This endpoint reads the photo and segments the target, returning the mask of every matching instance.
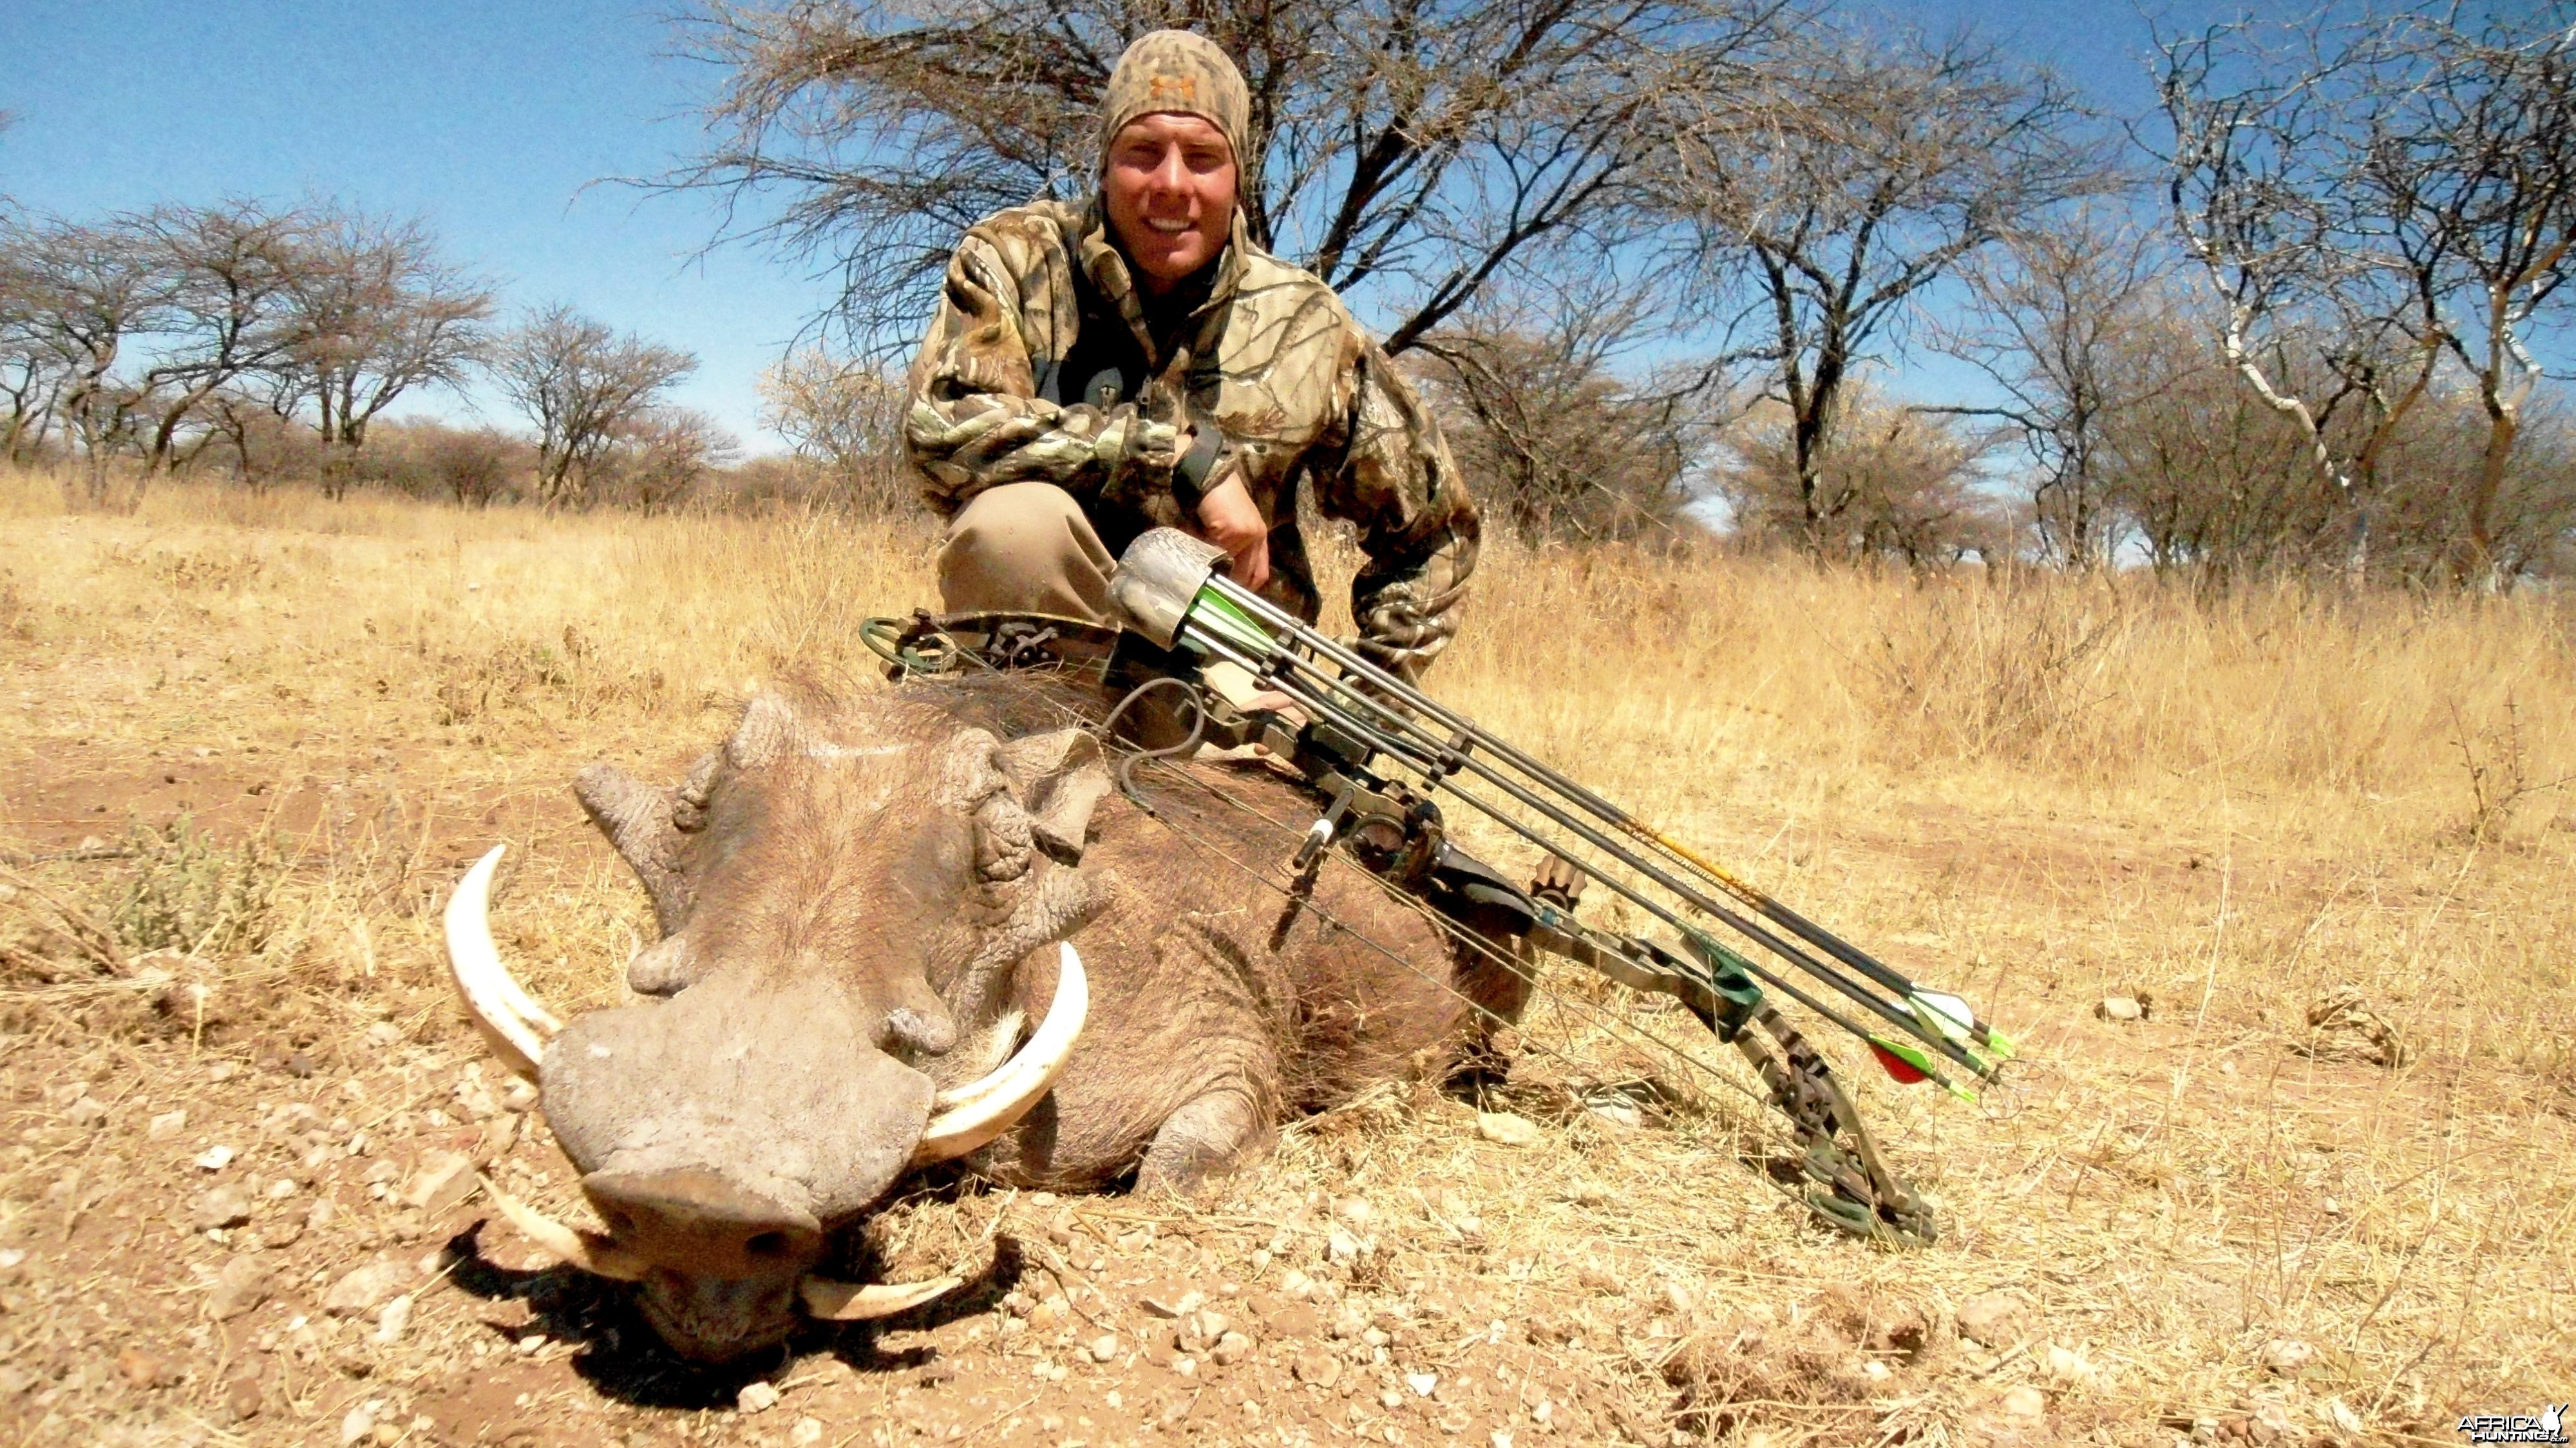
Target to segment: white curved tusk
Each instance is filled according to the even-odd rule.
[[[1045,1095],[1068,1060],[1088,1014],[1087,982],[1078,954],[1069,943],[1060,944],[1060,972],[1048,1014],[1028,1043],[1010,1060],[990,1075],[958,1091],[952,1104],[933,1113],[908,1165],[915,1168],[959,1157],[991,1141],[1017,1121]]]
[[[939,1113],[969,1104],[991,1093],[1002,1078],[1013,1052],[1012,1042],[1025,1022],[1021,1012],[1014,1008],[997,1020],[989,1053],[996,1057],[987,1072],[964,1085],[939,1092],[933,1097],[932,1112]]]
[[[473,1021],[495,1053],[515,1073],[534,1082],[547,1040],[562,1029],[559,1021],[525,994],[502,962],[488,920],[490,881],[507,846],[496,845],[465,874],[443,914],[452,978]]]
[[[503,1216],[524,1235],[546,1251],[570,1265],[612,1280],[635,1281],[643,1278],[645,1263],[600,1234],[581,1231],[546,1216],[499,1189],[488,1177],[476,1177]]]
[[[800,1297],[809,1316],[828,1321],[859,1321],[890,1316],[932,1301],[963,1285],[964,1278],[953,1274],[918,1283],[859,1285],[816,1276],[805,1277],[799,1285]]]

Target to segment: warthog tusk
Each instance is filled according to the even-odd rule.
[[[1088,995],[1086,978],[1077,951],[1067,942],[1060,945],[1060,971],[1049,1013],[1026,1045],[1007,1062],[982,1079],[952,1093],[943,1093],[909,1164],[914,1168],[959,1157],[984,1145],[1009,1128],[1044,1096],[1069,1058],[1087,1017]]]
[[[537,1064],[548,1040],[562,1029],[560,1022],[525,993],[502,962],[488,920],[490,881],[507,846],[495,846],[465,874],[443,914],[452,977],[473,1021],[497,1056],[515,1073],[533,1082],[538,1076]]]
[[[478,1180],[503,1216],[526,1237],[567,1264],[606,1278],[623,1281],[637,1281],[644,1275],[644,1263],[600,1234],[581,1231],[544,1215],[501,1190],[488,1178],[478,1174]]]
[[[859,1321],[890,1316],[930,1302],[963,1285],[964,1278],[953,1274],[918,1283],[860,1285],[809,1275],[800,1283],[799,1294],[808,1314],[818,1319],[833,1321]]]

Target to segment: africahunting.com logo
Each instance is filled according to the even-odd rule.
[[[2548,1405],[2536,1416],[2485,1414],[2462,1416],[2454,1430],[2467,1436],[2470,1444],[2536,1443],[2565,1445],[2570,1441],[2563,1430],[2562,1417],[2570,1404]]]

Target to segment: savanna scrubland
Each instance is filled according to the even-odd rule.
[[[1554,968],[1499,1104],[1541,1123],[1535,1148],[1484,1141],[1472,1112],[1429,1086],[1398,1085],[1290,1129],[1277,1157],[1204,1202],[947,1192],[900,1201],[871,1231],[883,1261],[924,1271],[1012,1244],[1016,1285],[936,1320],[802,1341],[784,1362],[746,1365],[779,1406],[658,1358],[643,1327],[496,1221],[464,1256],[442,1247],[489,1210],[454,1198],[459,1156],[552,1210],[578,1210],[564,1164],[465,1027],[444,981],[436,914],[462,863],[499,840],[514,846],[495,922],[532,988],[561,1007],[610,1003],[651,912],[565,787],[593,759],[670,779],[763,679],[883,688],[856,623],[934,601],[926,526],[794,508],[648,517],[159,482],[130,514],[72,510],[47,472],[0,481],[0,1021],[0,1086],[13,1134],[0,1187],[0,1411],[23,1442],[1667,1442],[2444,1442],[2463,1413],[2535,1411],[2576,1359],[2568,1172],[2576,1083],[2568,991],[2576,846],[2576,620],[2557,591],[2415,592],[2294,579],[2216,586],[2139,571],[1896,570],[1702,549],[1494,545],[1433,691],[1914,973],[1969,994],[2027,1053],[1974,1107],[1888,1085],[1840,1040],[1823,1040],[1899,1168],[1937,1202],[1945,1236],[1926,1252],[1884,1253],[1822,1232],[1759,1168],[1785,1135],[1728,1084],[1609,1033],[1600,1013],[1678,1041],[1680,1019]],[[1164,1285],[1200,1292],[1248,1349],[1173,1366],[1174,1325],[1138,1306]]]

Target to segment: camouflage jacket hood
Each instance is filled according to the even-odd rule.
[[[939,307],[910,376],[904,435],[933,507],[948,516],[991,485],[1044,480],[1071,492],[1113,553],[1150,525],[1194,526],[1199,497],[1230,480],[1240,480],[1271,526],[1272,597],[1311,621],[1321,603],[1298,524],[1295,487],[1305,479],[1322,516],[1354,522],[1367,560],[1353,582],[1351,605],[1363,648],[1382,663],[1415,673],[1453,636],[1479,539],[1477,514],[1437,427],[1413,390],[1325,284],[1250,244],[1237,214],[1232,242],[1213,268],[1203,297],[1158,316],[1136,287],[1095,206],[1040,202],[999,213],[972,227],[950,261]],[[1177,440],[1193,423],[1200,442],[1183,457]]]

